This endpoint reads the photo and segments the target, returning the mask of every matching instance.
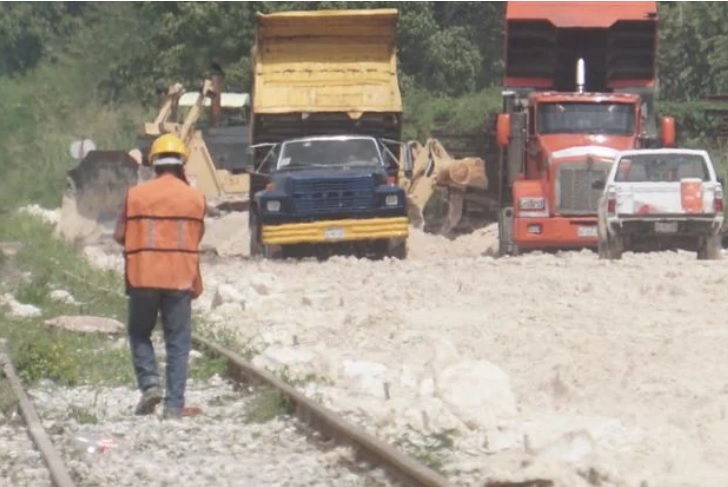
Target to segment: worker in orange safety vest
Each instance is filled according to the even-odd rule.
[[[180,138],[172,134],[165,134],[154,140],[148,157],[156,174],[155,179],[130,188],[127,192],[125,203],[118,220],[114,236],[115,240],[124,247],[126,288],[128,297],[128,332],[135,374],[142,396],[135,410],[136,415],[153,414],[157,405],[164,400],[164,417],[190,416],[201,412],[199,408],[185,407],[185,393],[191,341],[191,301],[201,295],[203,288],[199,262],[199,245],[204,233],[205,198],[203,194],[189,185],[184,175],[184,166],[189,156],[188,149]],[[166,351],[166,394],[163,394],[151,336],[160,313]]]

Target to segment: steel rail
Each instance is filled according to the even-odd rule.
[[[381,467],[392,477],[407,486],[428,487],[451,487],[451,483],[438,473],[390,446],[390,445],[342,419],[339,415],[310,399],[268,371],[257,368],[235,353],[211,341],[193,334],[193,341],[198,347],[227,358],[233,366],[233,378],[240,380],[248,379],[249,382],[268,385],[281,392],[295,407],[295,415],[305,423],[341,444],[347,444],[355,448],[360,456],[374,465]]]
[[[21,382],[17,374],[5,345],[4,340],[0,340],[0,365],[2,365],[3,374],[7,379],[18,401],[21,414],[26,424],[28,433],[36,447],[40,452],[49,471],[52,482],[55,487],[75,487],[76,485],[72,479],[58,451],[47,434],[32,402],[25,392]]]

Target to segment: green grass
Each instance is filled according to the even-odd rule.
[[[2,149],[2,178],[0,182],[0,208],[14,208],[25,203],[36,202],[51,208],[59,206],[66,179],[66,171],[75,164],[67,150],[73,141],[82,138],[92,138],[99,149],[115,149],[130,150],[135,147],[136,134],[141,125],[149,116],[149,112],[138,105],[130,104],[111,106],[104,106],[88,93],[87,87],[79,86],[72,72],[60,72],[49,66],[41,66],[27,76],[16,79],[0,78],[0,95],[4,102],[4,114],[0,123],[0,145]]]
[[[206,381],[216,375],[221,376],[225,376],[228,368],[228,360],[224,357],[208,357],[206,354],[202,359],[195,361],[191,367],[189,367],[189,377],[194,380],[201,381]]]
[[[4,419],[10,419],[12,416],[18,405],[18,401],[11,387],[9,380],[3,376],[0,376],[0,420]]]
[[[276,389],[266,387],[256,390],[255,394],[252,398],[246,409],[246,421],[253,423],[262,423],[267,422],[279,416],[294,414],[293,403],[282,393]]]
[[[127,347],[115,345],[119,338],[101,333],[81,334],[48,327],[43,322],[50,318],[61,315],[93,315],[114,318],[124,322],[126,313],[124,299],[114,293],[122,291],[120,279],[114,273],[94,270],[69,246],[53,237],[51,226],[43,223],[38,218],[26,215],[13,215],[0,220],[0,241],[16,241],[22,243],[22,247],[15,256],[4,258],[0,270],[2,277],[2,291],[14,295],[21,303],[34,305],[42,311],[42,316],[23,318],[11,317],[4,313],[0,319],[0,335],[8,338],[15,364],[21,377],[30,384],[42,379],[50,379],[62,385],[93,384],[132,384],[133,377]],[[49,293],[54,289],[63,289],[70,292],[80,304],[69,305],[52,300]]]
[[[451,454],[454,443],[455,430],[446,430],[441,432],[428,434],[426,435],[416,430],[411,428],[398,439],[394,441],[394,445],[399,448],[403,448],[407,453],[418,461],[428,466],[439,473],[443,473],[442,469],[451,458]]]

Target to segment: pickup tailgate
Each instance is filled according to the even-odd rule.
[[[718,183],[706,182],[699,179],[685,179],[675,182],[620,182],[615,186],[616,193],[617,213],[624,216],[635,215],[648,215],[663,216],[667,215],[684,216],[714,213],[714,199],[716,191],[720,188]]]

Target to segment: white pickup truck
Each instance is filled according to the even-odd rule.
[[[720,230],[724,221],[722,179],[718,178],[709,154],[703,150],[679,149],[638,149],[619,152],[605,180],[597,180],[592,183],[593,189],[603,189],[598,208],[598,246],[600,259],[620,259],[623,252],[639,250],[659,250],[667,248],[684,248],[697,251],[697,259],[719,259],[721,255]]]

